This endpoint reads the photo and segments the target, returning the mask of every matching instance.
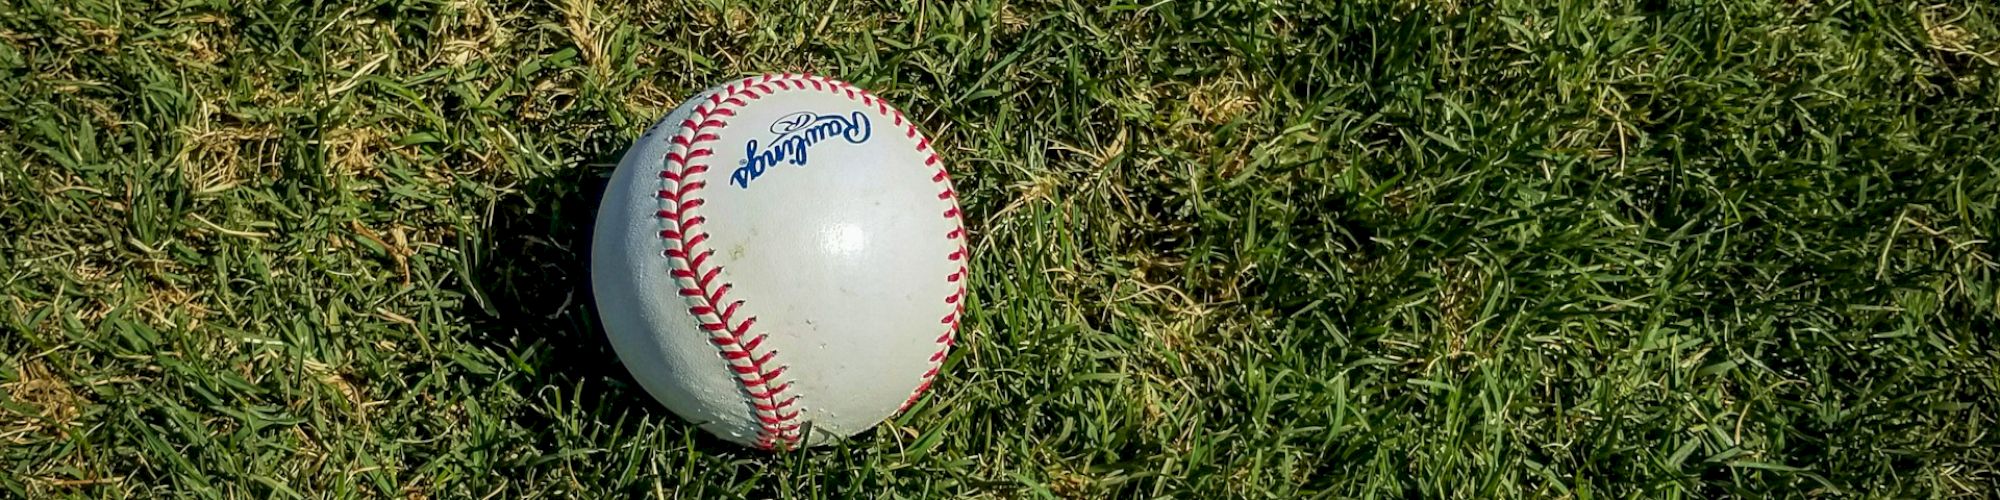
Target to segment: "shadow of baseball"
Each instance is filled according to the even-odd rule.
[[[711,436],[656,403],[634,380],[610,346],[599,321],[591,288],[589,256],[594,220],[605,186],[631,139],[607,133],[577,143],[569,158],[589,158],[574,166],[546,169],[544,174],[507,187],[484,215],[484,227],[466,243],[465,318],[472,322],[468,341],[499,354],[514,365],[495,381],[506,384],[527,400],[527,410],[514,413],[513,423],[533,436],[528,440],[548,455],[523,458],[523,465],[586,447],[602,451],[606,442],[625,441],[634,445],[617,447],[654,454],[651,458],[621,455],[581,457],[573,454],[558,458],[609,470],[622,468],[632,460],[653,460],[683,453],[736,455],[747,451]]]

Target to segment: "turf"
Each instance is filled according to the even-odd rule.
[[[2000,91],[2000,10],[1985,2],[1611,0],[754,2],[417,0],[291,1],[0,0],[0,480],[0,497],[1061,497],[1366,497],[1991,496],[2000,493],[2000,264]],[[623,147],[686,95],[725,79],[765,71],[810,71],[853,81],[889,97],[937,138],[966,205],[976,259],[963,339],[934,392],[910,412],[842,447],[778,455],[742,450],[700,434],[638,390],[602,339],[584,272],[595,200]]]

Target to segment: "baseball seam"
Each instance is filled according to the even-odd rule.
[[[712,131],[727,126],[736,109],[779,91],[811,89],[848,97],[905,127],[906,137],[918,140],[915,150],[926,155],[925,165],[936,169],[931,180],[939,186],[938,200],[950,202],[942,216],[952,222],[952,229],[944,236],[957,244],[947,258],[958,265],[945,279],[956,286],[944,300],[952,310],[940,320],[945,331],[934,340],[938,347],[928,360],[929,366],[910,396],[898,408],[899,413],[914,403],[931,384],[953,344],[966,292],[968,251],[956,195],[939,160],[911,121],[871,93],[840,81],[812,75],[768,74],[731,83],[699,104],[670,137],[661,173],[662,189],[657,193],[663,205],[657,215],[665,224],[660,233],[672,274],[688,307],[737,378],[760,428],[756,444],[760,448],[789,448],[802,440],[798,394],[786,395],[793,383],[779,381],[789,366],[777,363],[778,350],[763,345],[769,334],[752,334],[756,316],[738,317],[743,300],[727,301],[732,284],[715,282],[723,267],[708,262],[715,252],[701,246],[710,236],[698,228],[707,221],[696,212],[705,203],[701,196],[709,164],[701,159],[714,155],[709,145],[720,137]]]

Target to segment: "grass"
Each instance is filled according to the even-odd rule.
[[[1991,496],[2000,491],[2000,244],[2000,10],[1985,2],[1622,0],[1103,1],[833,2],[385,0],[327,3],[286,1],[0,0],[0,497],[1002,497],[1366,497]],[[686,95],[725,78],[772,70],[814,70],[876,89],[919,119],[954,168],[975,242],[975,300],[939,388],[909,413],[842,447],[782,456],[746,451],[703,436],[644,395],[614,360],[594,319],[585,263],[595,199],[624,146]]]

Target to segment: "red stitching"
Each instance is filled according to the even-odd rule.
[[[757,318],[736,315],[744,300],[726,301],[732,284],[718,280],[723,267],[706,265],[714,250],[700,248],[710,235],[697,229],[706,219],[692,213],[706,202],[698,195],[708,184],[694,176],[707,172],[708,164],[693,161],[713,154],[712,150],[701,146],[720,139],[713,131],[728,125],[722,118],[736,116],[735,109],[779,90],[814,90],[844,95],[893,118],[894,124],[906,126],[906,137],[920,138],[914,122],[873,94],[844,82],[808,74],[768,74],[741,79],[708,97],[667,141],[670,145],[660,176],[664,187],[657,193],[667,206],[656,213],[668,226],[659,233],[668,248],[661,253],[671,261],[670,273],[689,302],[689,312],[694,315],[744,389],[747,402],[761,429],[755,442],[759,448],[788,448],[801,442],[802,410],[791,408],[800,398],[796,395],[779,399],[793,384],[778,380],[789,367],[776,362],[778,350],[760,350],[768,334],[750,335]],[[944,301],[954,309],[939,321],[946,329],[935,339],[938,348],[928,359],[930,365],[898,412],[908,409],[931,386],[953,344],[965,300],[968,252],[962,243],[947,257],[959,265],[945,280],[957,284]],[[964,232],[961,214],[947,175],[934,153],[926,156],[925,165],[938,169],[931,179],[942,187],[939,199],[951,203],[942,215],[954,223],[946,238],[960,240]],[[930,140],[921,137],[915,149],[928,153]]]
[[[959,263],[956,270],[947,276],[947,281],[957,284],[952,293],[946,297],[945,302],[953,305],[953,310],[941,319],[940,324],[944,325],[944,332],[936,339],[937,349],[929,359],[930,367],[921,377],[920,383],[900,406],[896,413],[903,412],[916,403],[933,383],[955,340],[967,290],[965,276],[969,275],[966,264],[970,255],[962,242],[956,251],[947,256],[949,260]],[[953,228],[947,235],[947,239],[960,240],[964,233],[962,215],[957,202],[956,194],[949,181],[949,176],[934,153],[928,153],[925,162],[926,166],[938,168],[931,181],[942,186],[941,199],[950,202],[950,207],[942,215],[953,222]],[[900,110],[890,109],[897,122],[906,126],[906,136],[915,138],[919,136],[914,120],[904,124]],[[929,138],[922,138],[916,148],[919,152],[928,152]]]

